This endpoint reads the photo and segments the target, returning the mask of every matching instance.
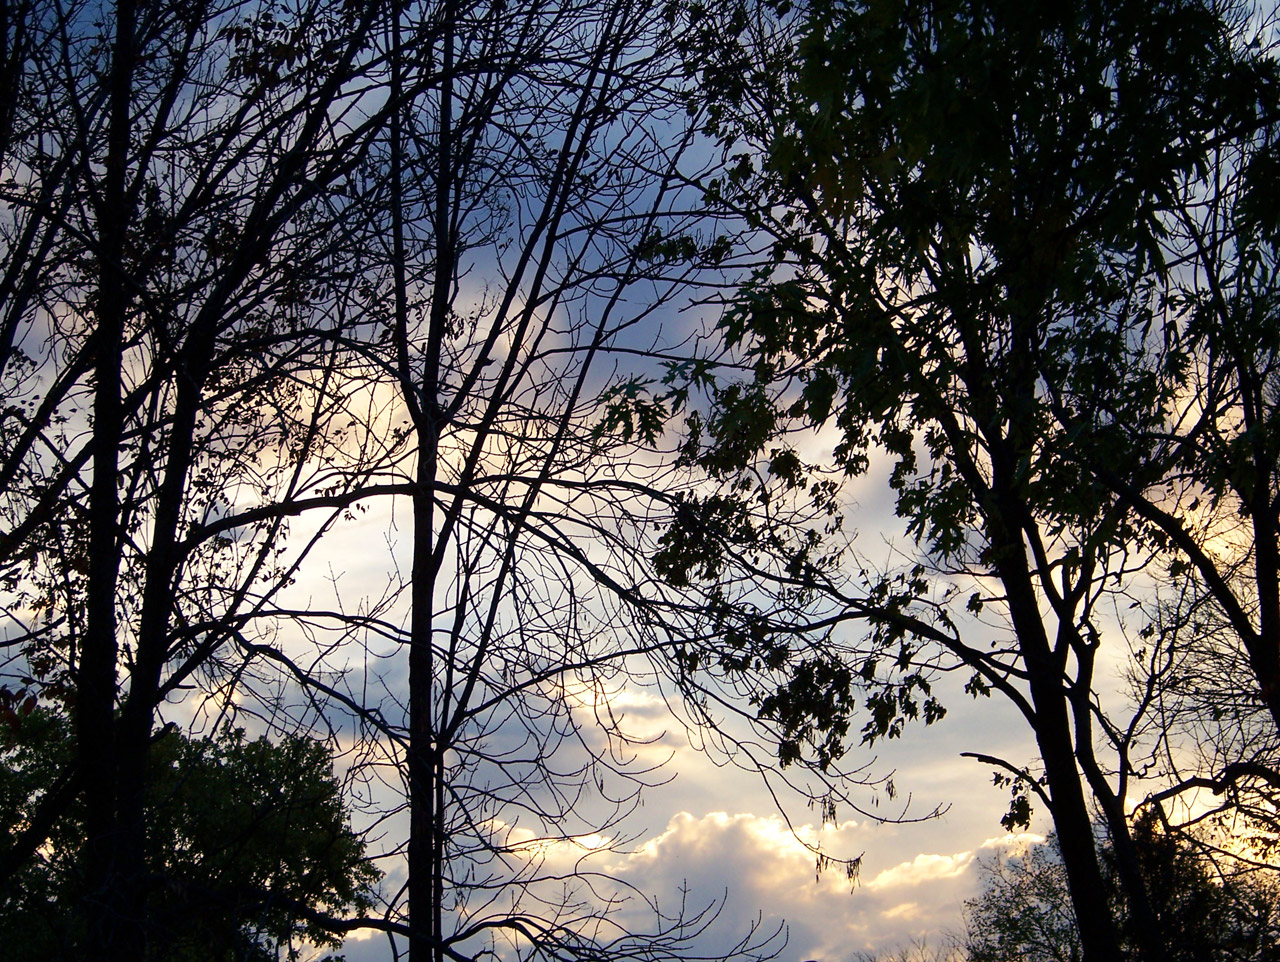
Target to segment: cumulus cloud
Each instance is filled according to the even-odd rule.
[[[974,860],[974,852],[966,851],[954,855],[920,854],[913,859],[878,873],[866,886],[870,890],[918,886],[923,883],[941,879],[953,879],[965,872]]]
[[[644,843],[618,867],[628,874],[669,876],[674,869],[690,871],[689,882],[715,879],[721,889],[727,882],[737,892],[759,892],[774,897],[780,890],[790,893],[791,898],[815,898],[819,892],[848,892],[850,887],[843,873],[831,871],[819,874],[816,870],[816,847],[833,855],[857,855],[858,824],[851,822],[838,829],[803,826],[793,833],[780,817],[714,812],[698,817],[682,811],[671,819],[665,831]]]
[[[1005,835],[985,840],[981,846],[982,849],[1000,849],[1011,852],[1020,853],[1033,846],[1045,843],[1047,840],[1045,836],[1029,832],[1009,833]]]
[[[621,883],[613,895],[624,900],[618,921],[632,931],[647,930],[654,924],[651,906],[628,893],[646,893],[669,916],[682,902],[691,915],[713,902],[722,903],[716,923],[698,938],[690,953],[717,958],[755,926],[766,932],[785,924],[789,942],[779,958],[786,961],[846,962],[857,951],[888,951],[925,936],[935,939],[955,923],[962,900],[975,895],[980,851],[1029,844],[1039,836],[1004,836],[956,853],[923,853],[889,866],[864,865],[863,882],[853,886],[839,869],[815,873],[815,847],[833,855],[855,856],[878,846],[893,829],[881,829],[868,822],[848,822],[838,827],[802,823],[791,829],[780,816],[716,811],[698,815],[683,810],[669,818],[666,825],[623,852],[612,849],[612,838],[589,836],[547,842],[516,826],[493,825],[508,830],[508,842],[549,871],[602,873],[592,878],[592,890],[602,898],[610,893],[605,875]],[[375,939],[350,943],[348,958],[356,962],[384,962],[387,944]]]
[[[778,815],[714,812],[698,816],[683,811],[672,818],[665,829],[610,866],[614,873],[644,891],[659,893],[687,889],[691,906],[724,896],[727,900],[716,937],[726,944],[741,934],[741,928],[759,915],[765,925],[787,922],[790,943],[783,957],[838,962],[860,949],[888,948],[927,933],[936,934],[953,921],[961,900],[973,894],[975,853],[923,854],[876,873],[871,881],[852,887],[841,871],[815,872],[815,846],[834,855],[858,855],[875,831],[869,824],[850,822],[838,828],[802,824],[793,832]]]

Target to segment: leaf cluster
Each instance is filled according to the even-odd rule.
[[[335,948],[341,939],[310,921],[308,913],[362,912],[370,908],[379,873],[365,855],[365,843],[352,829],[329,747],[299,734],[273,742],[264,737],[250,739],[242,729],[223,728],[213,737],[196,738],[165,728],[151,747],[147,805],[147,864],[156,958],[226,960],[296,958],[304,943]],[[34,862],[24,868],[6,888],[0,908],[0,933],[19,959],[52,959],[75,940],[75,904],[82,896],[83,805],[78,803],[58,825]],[[73,756],[74,742],[67,716],[39,707],[0,730],[0,820],[11,834],[24,825],[44,790]]]

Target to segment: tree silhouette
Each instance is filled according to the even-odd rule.
[[[1026,824],[1035,801],[1053,814],[1086,959],[1117,958],[1119,944],[1092,841],[1090,795],[1106,821],[1126,899],[1129,934],[1152,960],[1167,956],[1124,809],[1140,771],[1132,763],[1149,697],[1129,722],[1105,708],[1103,666],[1135,598],[1147,597],[1147,570],[1186,569],[1192,546],[1159,519],[1150,499],[1206,496],[1215,483],[1194,471],[1246,469],[1245,461],[1202,459],[1189,439],[1247,423],[1251,401],[1230,385],[1241,370],[1218,345],[1248,315],[1206,311],[1223,270],[1240,281],[1236,303],[1265,312],[1271,286],[1269,240],[1244,230],[1246,170],[1267,156],[1277,111],[1270,35],[1241,9],[1189,3],[1127,4],[1081,2],[1030,11],[1017,4],[810,4],[790,17],[794,35],[754,56],[780,69],[743,75],[751,32],[719,45],[723,61],[706,75],[718,134],[741,161],[714,189],[776,240],[773,265],[760,268],[720,327],[753,365],[741,383],[721,385],[715,410],[691,432],[689,451],[734,499],[808,483],[789,432],[804,424],[835,431],[834,466],[861,476],[882,456],[893,464],[889,485],[914,546],[902,568],[881,572],[861,557],[844,569],[799,558],[794,577],[826,606],[822,634],[797,640],[783,620],[766,618],[727,655],[730,670],[772,657],[784,669],[776,687],[758,690],[760,710],[783,728],[780,759],[840,757],[855,713],[866,708],[863,743],[899,736],[910,720],[936,721],[943,714],[932,687],[939,670],[965,672],[974,697],[999,694],[1017,707],[1036,739],[1039,759],[1031,765],[974,752],[1014,794],[1005,826]],[[1252,625],[1238,631],[1246,650],[1273,650]],[[863,622],[866,634],[851,643],[836,634],[839,623]],[[1258,692],[1270,699],[1269,670],[1252,655]],[[1217,382],[1191,374],[1222,361]],[[697,558],[689,557],[679,577],[697,574]],[[1191,565],[1211,584],[1215,565]],[[1236,240],[1254,245],[1238,263]],[[1197,266],[1213,256],[1217,273]]]

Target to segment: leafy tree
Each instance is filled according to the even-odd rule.
[[[211,738],[195,738],[173,731],[162,732],[150,748],[146,812],[148,831],[145,861],[151,890],[148,959],[270,960],[299,957],[303,942],[335,948],[341,940],[316,920],[370,908],[378,876],[354,830],[329,748],[319,741],[296,734],[271,743],[266,737],[250,740],[242,729],[224,728]],[[78,940],[75,906],[85,886],[85,806],[81,801],[58,824],[37,855],[6,888],[0,912],[0,931],[12,959],[60,959]],[[50,777],[74,755],[70,722],[51,710],[20,708],[7,714],[0,736],[5,765],[0,776],[0,819],[10,832],[28,819]]]
[[[1190,379],[1198,330],[1231,330],[1196,306],[1215,286],[1189,267],[1201,253],[1179,247],[1188,223],[1214,222],[1215,203],[1239,195],[1224,187],[1217,159],[1234,150],[1241,172],[1280,114],[1269,37],[1242,9],[1189,2],[1025,4],[995,3],[813,3],[794,16],[796,39],[773,87],[744,84],[734,43],[707,79],[717,131],[740,163],[713,191],[774,238],[773,260],[742,293],[721,328],[754,368],[747,382],[720,387],[711,413],[693,422],[687,453],[742,501],[806,483],[785,432],[796,421],[836,429],[836,464],[852,476],[888,455],[898,512],[920,551],[913,565],[880,575],[864,560],[853,578],[798,554],[794,578],[832,603],[821,645],[797,645],[777,619],[762,618],[754,634],[728,634],[735,648],[788,664],[789,677],[758,704],[783,727],[783,763],[807,748],[823,760],[839,756],[862,690],[868,715],[863,742],[898,736],[908,720],[942,716],[929,679],[935,667],[967,671],[975,698],[999,693],[1019,708],[1037,741],[1036,767],[979,754],[1015,792],[1006,825],[1024,824],[1037,797],[1053,814],[1085,959],[1117,959],[1119,937],[1105,897],[1085,792],[1093,794],[1106,822],[1125,899],[1128,933],[1148,960],[1167,954],[1123,805],[1131,785],[1134,729],[1107,716],[1098,697],[1100,649],[1113,633],[1102,612],[1127,610],[1149,566],[1167,564],[1178,539],[1131,495],[1171,483],[1171,461],[1157,439],[1190,423],[1179,412],[1217,409],[1219,392]],[[870,626],[860,643],[831,645],[829,625],[857,618]],[[677,578],[715,577],[712,568],[693,553],[668,561]],[[1271,284],[1266,267],[1250,272],[1250,287]],[[1270,697],[1266,670],[1257,672],[1262,693]]]
[[[974,962],[1017,959],[1026,962],[1078,962],[1081,949],[1069,895],[1066,875],[1055,838],[1051,836],[1047,843],[1029,845],[1023,852],[1013,855],[998,854],[994,859],[979,862],[983,877],[982,894],[976,899],[966,902],[965,933],[962,940],[966,956]]]
[[[1254,875],[1220,878],[1188,841],[1161,831],[1155,818],[1147,815],[1135,824],[1134,839],[1171,960],[1265,961],[1275,958],[1280,910],[1274,879]],[[970,962],[999,962],[1014,959],[1030,962],[1070,962],[1080,958],[1080,942],[1070,904],[1067,879],[1055,837],[1045,843],[1033,845],[1018,855],[1000,856],[982,865],[984,880],[982,895],[967,903],[966,932],[961,945]],[[1122,931],[1127,928],[1128,918],[1123,894],[1114,879],[1114,853],[1103,843],[1099,857],[1108,870],[1108,887]],[[1123,947],[1131,957],[1136,949],[1131,941]]]

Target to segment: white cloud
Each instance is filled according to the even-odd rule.
[[[683,811],[671,818],[665,829],[610,866],[616,874],[645,891],[662,894],[688,887],[690,905],[701,906],[712,899],[728,897],[715,938],[724,945],[741,935],[740,929],[759,912],[765,926],[786,921],[790,938],[784,957],[839,962],[858,950],[887,949],[927,934],[936,936],[955,922],[962,899],[972,896],[976,878],[974,851],[951,854],[923,854],[877,873],[871,881],[854,887],[837,868],[816,877],[814,847],[820,840],[826,852],[855,856],[869,845],[877,828],[869,823],[848,823],[837,829],[810,824],[796,826],[794,834],[778,815],[714,812],[698,816]]]
[[[883,911],[881,914],[885,919],[911,919],[920,914],[918,902],[905,902]]]
[[[868,853],[863,883],[852,887],[839,869],[826,871],[816,880],[813,847],[820,843],[830,854],[855,855],[896,840],[896,852],[914,834],[907,827],[879,826],[867,821],[845,823],[839,827],[797,824],[794,833],[780,816],[714,811],[696,815],[684,810],[670,817],[666,825],[624,852],[609,850],[611,838],[588,836],[551,843],[538,840],[524,829],[495,822],[494,829],[509,831],[508,842],[525,845],[527,853],[549,870],[598,871],[655,898],[667,914],[683,901],[691,915],[712,902],[724,902],[717,922],[690,947],[690,954],[716,958],[756,924],[765,932],[786,923],[789,941],[780,959],[845,962],[857,951],[890,951],[922,938],[936,941],[956,926],[962,901],[977,893],[979,851],[1030,844],[1040,838],[1029,833],[969,841],[970,849],[950,854],[922,853],[903,860],[901,854],[886,867],[873,864]],[[624,901],[618,921],[636,932],[653,928],[653,914],[640,899]],[[386,962],[385,940],[350,942],[352,962]],[[609,891],[599,875],[592,880],[593,889],[603,898]],[[625,899],[629,893],[621,887],[616,894]]]
[[[1032,846],[1042,844],[1047,840],[1045,836],[1029,832],[1011,833],[1001,836],[987,839],[982,843],[981,848],[986,849],[1002,849],[1014,852],[1022,852]]]
[[[926,882],[942,879],[953,879],[966,872],[974,859],[974,852],[966,851],[954,855],[920,854],[913,859],[878,873],[865,887],[872,890],[909,886],[914,887]]]

